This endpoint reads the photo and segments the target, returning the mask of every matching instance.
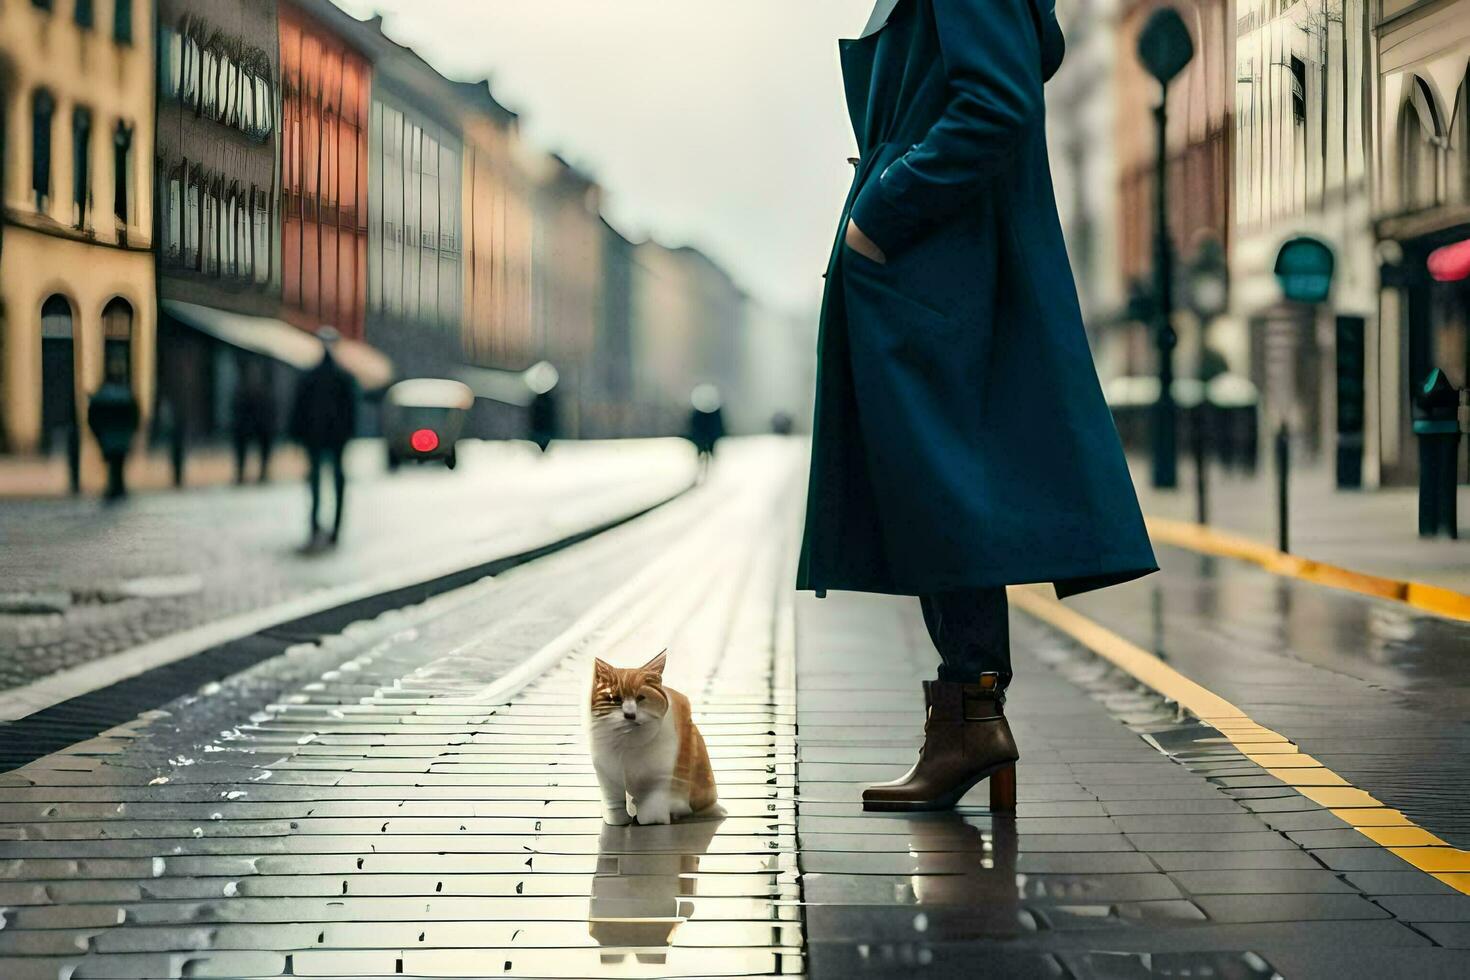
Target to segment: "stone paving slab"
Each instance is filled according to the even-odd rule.
[[[1470,975],[1459,926],[1470,920],[1469,901],[1356,831],[1222,742],[1218,732],[1192,720],[1049,628],[1016,612],[1011,616],[1018,676],[1006,708],[1021,749],[1016,817],[991,815],[983,783],[952,814],[863,814],[857,799],[864,782],[895,777],[911,762],[923,714],[918,682],[933,675],[935,659],[914,600],[836,595],[798,601],[798,838],[803,876],[809,972],[815,977],[1004,975],[1083,978],[1173,975],[1244,977],[1378,977],[1385,962],[1402,962],[1413,976]]]

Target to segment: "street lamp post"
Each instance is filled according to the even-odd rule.
[[[1319,307],[1329,299],[1335,266],[1335,257],[1330,247],[1319,239],[1309,236],[1298,236],[1286,241],[1279,249],[1274,270],[1285,299],[1305,311],[1311,323],[1315,324]],[[1288,418],[1289,406],[1278,406],[1280,417],[1275,443],[1278,490],[1278,548],[1283,553],[1289,552],[1289,484],[1291,457]]]
[[[1208,498],[1207,489],[1208,455],[1206,443],[1205,414],[1209,407],[1206,384],[1207,351],[1206,336],[1209,325],[1227,310],[1229,299],[1229,271],[1224,250],[1218,239],[1211,235],[1203,240],[1188,273],[1187,286],[1187,300],[1199,324],[1199,347],[1195,374],[1199,385],[1199,399],[1193,410],[1191,431],[1192,435],[1197,503],[1197,523],[1208,524]]]
[[[1194,49],[1188,30],[1178,12],[1171,7],[1161,7],[1150,16],[1139,37],[1138,56],[1145,69],[1160,83],[1160,100],[1154,111],[1157,135],[1157,153],[1155,187],[1154,271],[1156,296],[1153,331],[1158,354],[1160,389],[1154,408],[1152,431],[1152,482],[1154,487],[1169,489],[1177,486],[1176,410],[1172,389],[1173,377],[1173,352],[1177,340],[1172,324],[1173,255],[1167,220],[1167,106],[1168,84],[1192,60]]]

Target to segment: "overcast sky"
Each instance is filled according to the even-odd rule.
[[[670,245],[695,244],[723,262],[745,288],[779,306],[799,309],[815,303],[837,219],[851,176],[852,137],[844,107],[835,40],[860,33],[874,0],[336,0],[359,18],[381,11],[389,36],[411,46],[450,77],[474,80],[488,75],[499,100],[523,114],[524,135],[594,173],[607,190],[607,217],[631,237],[651,233]]]

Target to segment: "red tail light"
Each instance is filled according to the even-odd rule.
[[[416,452],[423,453],[431,452],[439,446],[439,438],[436,432],[431,429],[418,429],[410,437],[410,445]]]

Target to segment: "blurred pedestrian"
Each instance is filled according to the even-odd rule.
[[[560,420],[558,388],[559,382],[559,373],[553,365],[543,360],[525,371],[524,380],[531,393],[527,414],[527,436],[544,454],[551,443],[560,436]]]
[[[866,789],[863,804],[871,810],[949,809],[977,781],[990,777],[993,808],[1014,807],[1016,747],[1001,709],[1011,673],[1005,586],[1047,581],[1065,596],[1136,578],[1157,568],[1117,434],[1092,363],[1057,215],[1046,148],[1042,86],[1061,64],[1064,44],[1049,0],[879,0],[861,37],[841,45],[845,85],[861,154],[828,269],[822,319],[810,486],[798,587],[919,596],[929,632],[941,656],[939,679],[923,687],[928,709],[919,761],[903,779]]]
[[[321,546],[324,533],[319,522],[320,486],[323,467],[331,466],[335,497],[334,519],[329,537],[330,544],[337,544],[342,526],[346,480],[343,464],[344,448],[356,431],[358,386],[352,376],[339,365],[333,353],[340,334],[332,327],[324,327],[316,332],[324,348],[320,362],[302,375],[297,385],[290,426],[291,436],[302,444],[309,457],[308,479],[311,501],[309,548]]]
[[[125,462],[140,421],[140,409],[128,377],[128,353],[126,345],[115,341],[105,344],[104,382],[89,400],[88,423],[98,443],[108,473],[105,499],[116,502],[126,495],[124,475]]]
[[[718,390],[713,384],[701,384],[694,389],[691,395],[691,407],[687,437],[696,450],[701,476],[706,472],[716,450],[717,444],[726,434],[722,411],[722,400]]]
[[[264,483],[268,477],[268,468],[277,426],[275,394],[271,384],[268,370],[263,360],[255,356],[245,356],[241,365],[240,378],[234,396],[232,408],[232,420],[237,484],[246,483],[247,459],[251,448],[257,449],[259,457],[259,482]]]

